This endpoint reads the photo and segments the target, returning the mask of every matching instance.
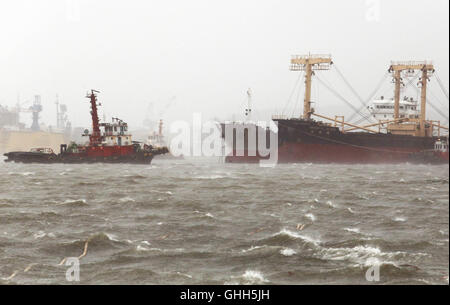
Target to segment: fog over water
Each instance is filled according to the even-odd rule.
[[[287,104],[287,113],[297,115],[301,112],[301,102],[287,101],[299,75],[289,71],[289,61],[292,54],[318,53],[333,54],[333,60],[358,93],[365,99],[370,94],[386,71],[391,60],[433,60],[442,81],[448,88],[449,46],[448,1],[401,0],[397,1],[330,1],[183,1],[179,0],[157,1],[18,0],[0,2],[0,66],[0,103],[13,107],[19,94],[21,101],[32,100],[34,94],[41,94],[44,110],[41,114],[43,123],[55,125],[55,95],[69,107],[69,117],[74,126],[89,126],[88,104],[84,97],[87,90],[94,88],[101,91],[99,98],[103,103],[101,117],[119,116],[130,124],[131,128],[140,128],[147,115],[156,120],[162,118],[169,122],[177,119],[192,120],[192,112],[202,112],[204,119],[240,117],[245,104],[247,88],[251,87],[254,95],[255,115],[266,118],[273,113],[281,113]],[[351,115],[352,110],[315,81],[313,88],[313,98],[319,113]],[[335,71],[319,73],[347,99],[358,105],[358,101]],[[436,84],[430,84],[437,98],[436,105],[446,101]],[[392,87],[388,78],[381,92],[391,97]],[[440,118],[430,108],[430,118]],[[22,114],[23,121],[29,122],[30,115]],[[413,91],[408,93],[416,98],[417,92]]]

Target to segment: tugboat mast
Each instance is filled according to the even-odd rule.
[[[87,96],[86,97],[90,99],[91,107],[92,126],[93,128],[92,133],[89,137],[91,146],[96,146],[100,144],[101,142],[101,134],[99,125],[99,121],[97,107],[97,97],[95,93],[99,93],[99,91],[91,89],[91,94],[87,94]]]

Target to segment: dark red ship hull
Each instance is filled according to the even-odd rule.
[[[336,127],[314,121],[292,120],[275,120],[278,125],[278,158],[277,163],[334,163],[353,164],[357,163],[368,164],[378,164],[385,163],[389,164],[409,162],[418,163],[448,163],[448,152],[433,152],[434,144],[437,138],[429,137],[416,137],[400,135],[359,133],[343,133]],[[262,158],[258,156],[249,156],[247,148],[253,144],[248,144],[248,133],[244,133],[244,149],[239,151],[236,149],[237,137],[235,132],[233,142],[229,141],[228,145],[233,146],[233,153],[225,157],[227,163],[258,163]],[[222,124],[222,135],[225,139],[225,125]],[[257,132],[270,132],[257,127]],[[266,135],[268,143],[271,136]]]
[[[406,149],[380,148],[380,151],[373,151],[341,145],[325,144],[313,144],[287,143],[278,148],[278,163],[316,163],[367,164],[387,164],[404,163],[408,162],[413,163],[429,163],[433,164],[448,163],[449,159],[448,153],[437,153],[432,151],[428,153]],[[226,157],[226,163],[258,163],[262,159],[268,159],[257,156],[248,156],[247,151],[241,152],[239,154],[245,156],[239,156],[237,151]],[[389,151],[383,152],[384,149]]]

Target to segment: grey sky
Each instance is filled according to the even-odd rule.
[[[381,0],[379,20],[367,19],[368,11],[376,1],[355,0],[275,1],[259,1],[166,0],[162,1],[60,0],[5,0],[0,2],[0,104],[14,105],[19,92],[22,100],[31,99],[34,94],[41,94],[44,107],[43,121],[55,125],[54,104],[56,94],[68,105],[70,118],[76,125],[89,124],[88,103],[84,96],[89,88],[101,90],[100,98],[108,115],[120,116],[133,127],[141,126],[149,103],[153,102],[158,114],[172,97],[176,95],[176,101],[163,116],[167,120],[190,119],[193,111],[203,112],[204,118],[229,118],[231,114],[240,112],[245,101],[247,87],[251,87],[254,94],[254,107],[259,109],[282,110],[299,75],[288,70],[290,55],[310,52],[332,54],[334,61],[355,89],[365,98],[374,88],[387,69],[391,60],[433,60],[439,75],[448,88],[449,76],[449,5],[447,0]],[[350,112],[345,105],[319,87],[314,89],[313,97],[318,101],[317,109],[324,113]],[[358,103],[338,79],[335,71],[321,73],[348,99]],[[438,86],[434,86],[432,90],[439,94]],[[441,93],[441,102],[448,103]]]

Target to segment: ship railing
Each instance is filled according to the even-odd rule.
[[[433,62],[431,61],[391,61],[391,65],[410,65],[414,66],[419,65],[433,65]]]
[[[34,148],[30,149],[30,152],[37,152],[47,154],[52,154],[55,152],[50,148]]]
[[[296,59],[311,59],[324,58],[331,59],[331,54],[310,54],[308,55],[292,55],[291,58],[295,60]]]
[[[286,115],[272,115],[272,120],[287,120],[290,118]]]

